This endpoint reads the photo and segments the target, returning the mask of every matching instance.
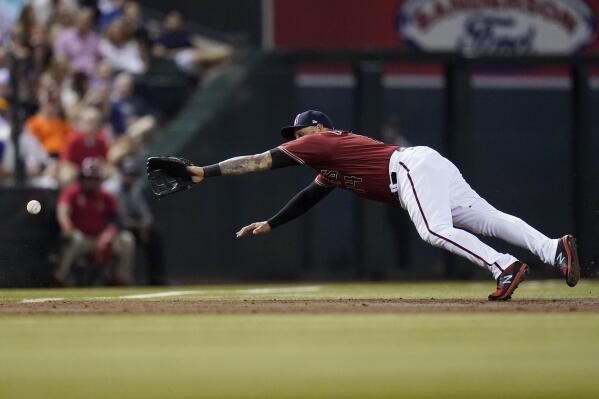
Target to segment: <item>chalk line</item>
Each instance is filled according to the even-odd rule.
[[[146,299],[172,297],[189,295],[210,294],[225,294],[229,293],[244,294],[277,294],[294,293],[315,292],[320,290],[321,286],[303,286],[299,287],[287,287],[265,288],[255,288],[232,290],[197,290],[175,291],[168,291],[140,294],[133,294],[117,296],[99,296],[93,297],[71,298],[57,297],[24,299],[19,303],[40,303],[56,301],[65,301],[69,300],[78,301],[112,300],[127,299]]]

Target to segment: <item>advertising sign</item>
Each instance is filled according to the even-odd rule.
[[[476,54],[535,54],[568,55],[578,51],[599,52],[599,41],[596,32],[596,23],[599,12],[599,0],[348,0],[304,0],[300,2],[284,0],[268,0],[265,16],[265,42],[267,48],[294,49],[401,49],[408,48],[425,51],[460,52]]]
[[[596,28],[596,19],[591,9],[581,0],[408,0],[398,7],[397,26],[400,37],[411,47],[426,51],[460,52],[470,54],[569,54],[581,50],[594,39]]]

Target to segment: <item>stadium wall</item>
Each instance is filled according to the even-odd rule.
[[[390,217],[386,205],[365,202],[362,243],[365,270],[356,274],[356,221],[352,217],[354,198],[347,192],[335,192],[304,217],[280,228],[273,234],[237,241],[233,232],[248,222],[267,219],[292,196],[312,180],[314,172],[307,168],[291,168],[261,174],[211,180],[197,189],[153,204],[168,238],[169,274],[176,280],[253,280],[384,278],[436,278],[447,274],[444,253],[421,242],[411,225],[405,231],[411,238],[413,269],[409,271],[398,270]],[[476,190],[498,208],[521,217],[550,236],[559,236],[573,229],[572,180],[569,99],[568,84],[542,87],[476,85],[473,94],[473,140],[466,149],[476,164],[465,176]],[[308,79],[291,66],[270,60],[259,66],[237,91],[230,103],[185,148],[183,155],[206,164],[237,155],[255,153],[277,146],[280,142],[278,129],[289,122],[297,112],[307,108],[318,108],[328,113],[339,128],[354,130],[355,112],[352,80],[344,77],[325,79],[329,84]],[[404,134],[413,145],[427,145],[443,151],[444,99],[441,82],[409,87],[402,86],[400,77],[385,76],[384,115],[399,113]],[[451,274],[457,277],[484,277],[487,272],[458,260]],[[537,272],[546,270],[532,255],[503,243],[491,241],[501,250],[510,251],[533,264]],[[593,91],[593,107],[599,106],[599,92]],[[593,129],[599,128],[599,116],[593,115]],[[363,132],[377,137],[381,132]]]

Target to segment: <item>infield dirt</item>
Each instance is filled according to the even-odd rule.
[[[0,314],[255,314],[316,314],[357,313],[361,314],[376,313],[427,313],[474,312],[478,313],[511,312],[563,313],[572,312],[599,312],[599,298],[577,299],[534,299],[513,300],[508,302],[489,302],[485,300],[459,299],[363,299],[287,300],[209,300],[133,301],[129,300],[103,301],[53,301],[33,303],[0,303]]]

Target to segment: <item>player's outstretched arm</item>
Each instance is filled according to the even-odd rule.
[[[259,154],[242,156],[232,158],[222,161],[217,164],[202,167],[198,166],[188,166],[187,169],[191,176],[194,183],[199,183],[208,177],[232,175],[239,175],[248,173],[257,172],[284,167],[288,166],[297,165],[295,161],[285,155],[277,148]]]
[[[239,238],[249,235],[256,235],[270,232],[271,230],[296,218],[302,215],[330,193],[335,187],[324,187],[314,182],[307,187],[295,196],[275,215],[267,221],[257,222],[253,223],[242,228],[236,233],[236,237]]]
[[[263,171],[271,169],[272,165],[272,158],[270,150],[260,154],[235,157],[222,161],[217,164],[202,167],[198,166],[188,166],[187,169],[191,176],[194,183],[199,183],[207,177],[211,177],[225,175],[238,175],[247,173]]]
[[[157,196],[162,197],[184,190],[188,189],[210,177],[226,175],[237,175],[289,166],[298,165],[296,161],[285,155],[279,148],[259,154],[235,157],[213,165],[205,166],[195,166],[187,159],[175,157],[149,157],[147,163],[147,169],[148,177],[152,190]]]

